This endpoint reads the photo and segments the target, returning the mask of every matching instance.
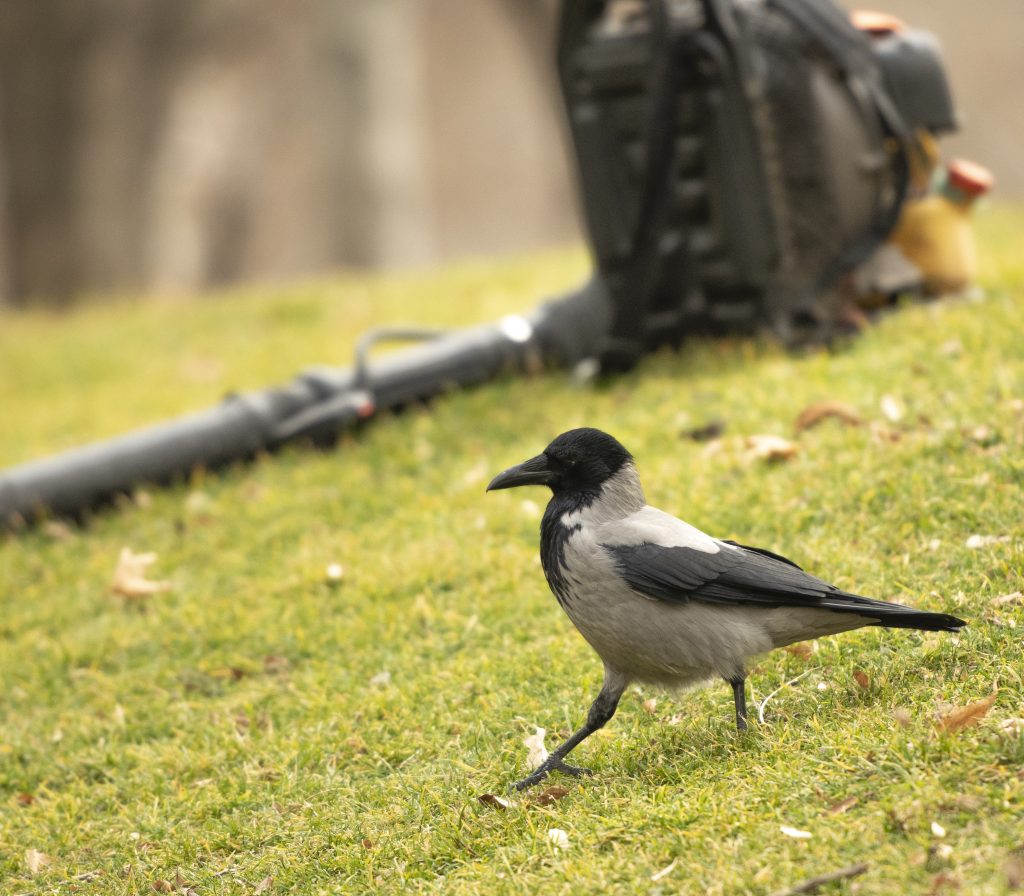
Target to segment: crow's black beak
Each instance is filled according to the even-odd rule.
[[[544,485],[550,483],[552,476],[546,455],[541,454],[518,465],[510,468],[497,475],[488,485],[486,491],[504,489],[527,485]]]

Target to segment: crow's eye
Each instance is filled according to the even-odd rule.
[[[549,466],[558,471],[566,471],[571,469],[577,464],[577,457],[563,453],[548,455]]]

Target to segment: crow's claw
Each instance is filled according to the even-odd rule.
[[[559,771],[573,777],[579,777],[594,774],[590,769],[569,765],[558,759],[553,760],[549,759],[540,766],[529,776],[512,784],[515,790],[522,791],[539,783],[552,771]]]

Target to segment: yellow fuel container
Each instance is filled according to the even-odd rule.
[[[924,197],[907,202],[890,240],[921,273],[925,292],[937,294],[963,291],[970,285],[976,275],[976,255],[970,221],[971,208],[976,199],[991,189],[993,182],[992,174],[982,166],[963,160],[953,160],[948,163],[937,190]]]

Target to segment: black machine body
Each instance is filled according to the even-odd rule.
[[[935,38],[925,32],[905,29],[866,34],[831,0],[564,0],[561,10],[558,69],[578,165],[582,202],[597,271],[614,302],[614,324],[599,352],[604,369],[628,368],[647,349],[697,331],[725,332],[768,325],[789,342],[829,330],[836,318],[837,289],[845,275],[869,255],[895,225],[905,194],[909,161],[923,131],[936,134],[955,128],[952,100]]]

